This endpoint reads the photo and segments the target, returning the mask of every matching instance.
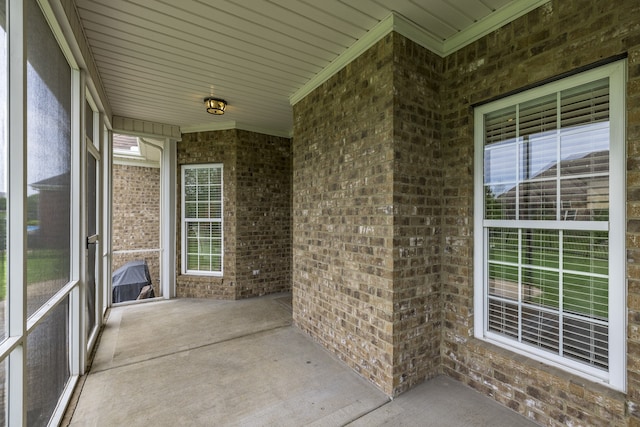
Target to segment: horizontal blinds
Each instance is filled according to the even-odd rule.
[[[609,100],[608,79],[603,79],[496,111],[485,115],[484,177],[486,198],[485,203],[485,219],[551,220],[608,221],[609,126],[608,121]]]
[[[222,272],[223,254],[223,226],[222,222],[223,190],[223,182],[222,165],[188,165],[183,167],[183,206],[185,265],[187,271],[213,273]]]
[[[602,79],[597,81],[561,92],[561,127],[564,128],[581,125],[607,121],[609,120],[609,84],[608,79]]]
[[[222,174],[221,167],[198,167],[186,169],[184,175],[184,214],[186,219],[222,219]]]
[[[522,137],[530,135],[535,135],[554,130],[557,128],[557,96],[554,94],[527,102],[520,105],[518,118],[519,136]]]
[[[511,107],[501,110],[485,115],[485,144],[487,145],[515,139],[517,135],[516,118],[516,111],[515,107]]]
[[[487,330],[527,345],[603,369],[608,368],[608,260],[609,246],[608,231],[572,231],[569,222],[565,230],[544,230],[511,228],[509,221],[521,220],[570,221],[608,221],[609,199],[609,79],[603,79],[496,111],[484,116],[484,219],[505,221],[504,228],[487,228]]]

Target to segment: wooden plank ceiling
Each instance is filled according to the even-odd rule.
[[[287,135],[292,127],[291,96],[394,11],[437,40],[443,42],[458,37],[507,7],[519,3],[530,8],[531,0],[219,0],[76,0],[77,8],[106,93],[114,115],[181,126],[182,130],[216,128],[234,124],[239,127]],[[204,110],[203,98],[212,95],[226,99],[229,104],[226,115],[213,117]]]

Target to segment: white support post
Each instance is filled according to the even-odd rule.
[[[162,271],[161,275],[162,291],[163,296],[167,299],[175,297],[176,293],[175,279],[176,277],[176,176],[177,170],[176,147],[176,141],[172,139],[167,139],[162,150],[161,177],[161,249],[162,247],[161,258]]]
[[[70,325],[71,329],[70,350],[70,363],[72,376],[83,374],[86,363],[84,306],[84,265],[85,247],[84,242],[85,236],[83,216],[83,201],[82,192],[83,188],[84,160],[83,154],[84,150],[84,110],[82,101],[84,97],[84,74],[77,70],[72,70],[72,99],[71,106],[72,110],[71,147],[72,153],[71,172],[72,178],[70,183],[72,215],[71,239],[72,245],[71,268],[72,280],[77,281],[78,285],[73,289],[70,295]]]
[[[26,100],[27,82],[26,63],[27,59],[26,44],[26,6],[22,0],[9,0],[7,5],[8,63],[8,89],[9,99],[7,111],[8,116],[7,183],[8,242],[7,259],[8,272],[7,279],[7,332],[9,337],[18,337],[21,342],[10,354],[7,366],[7,424],[13,426],[26,425],[26,365],[27,361],[26,336],[26,251],[27,237],[26,233],[27,141],[27,109]]]
[[[100,307],[101,311],[101,321],[107,309],[112,303],[111,299],[112,279],[111,275],[112,263],[112,166],[113,162],[112,151],[112,132],[108,130],[104,126],[104,119],[101,114],[100,126],[102,154],[103,163],[105,168],[104,175],[103,198],[105,200],[103,213],[104,217],[103,223],[104,227],[102,231],[104,272],[103,276],[101,294],[102,292],[102,299]]]
[[[109,202],[106,198],[108,194],[107,189],[110,179],[108,174],[109,168],[108,163],[109,159],[106,144],[106,140],[102,131],[104,127],[104,118],[102,114],[98,113],[94,133],[95,140],[99,141],[100,153],[100,169],[98,173],[100,185],[98,185],[100,197],[97,212],[99,217],[97,229],[100,237],[99,246],[100,250],[96,252],[96,261],[99,266],[99,270],[96,274],[97,287],[96,288],[96,316],[98,329],[102,324],[103,320],[104,292],[104,288],[107,284],[106,279],[108,270],[107,265],[107,255],[109,246],[108,233],[108,227],[109,221],[107,215],[106,217]]]

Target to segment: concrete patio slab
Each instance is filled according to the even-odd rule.
[[[69,408],[66,425],[77,426],[322,426],[410,426],[525,426],[534,424],[465,386],[445,377],[438,377],[392,400],[291,324],[291,313],[287,294],[241,301],[221,301],[180,299],[117,307],[112,310],[102,334],[90,373],[85,378],[77,403]]]

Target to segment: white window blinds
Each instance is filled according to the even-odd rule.
[[[591,80],[581,77],[576,84],[561,82],[552,85],[556,90],[544,88],[512,97],[518,101],[501,100],[476,109],[476,167],[481,170],[476,175],[476,207],[482,216],[476,219],[477,236],[482,240],[475,245],[477,311],[481,317],[476,335],[582,373],[608,380],[611,360],[611,208],[611,147],[614,130],[611,125],[611,79],[602,76]],[[616,216],[625,207],[616,205]],[[617,302],[621,293],[616,289]]]
[[[222,207],[223,201],[222,197],[223,185],[222,165],[192,165],[183,167],[183,252],[183,272],[200,274],[222,273],[223,247],[223,232]]]

